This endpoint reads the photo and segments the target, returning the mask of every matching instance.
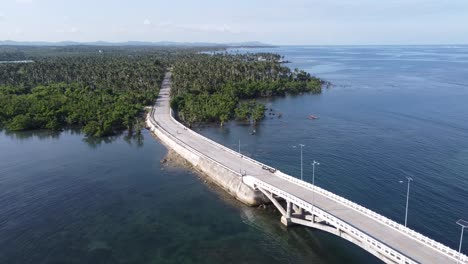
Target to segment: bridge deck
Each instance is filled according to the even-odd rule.
[[[183,129],[181,125],[173,120],[170,116],[169,96],[170,94],[170,73],[164,82],[158,99],[156,103],[156,110],[153,116],[158,123],[173,135],[188,145],[200,152],[208,156],[227,167],[236,171],[245,170],[247,174],[289,193],[303,200],[311,203],[325,211],[344,221],[397,251],[420,263],[456,263],[455,260],[432,248],[416,240],[412,237],[380,222],[358,211],[326,197],[320,193],[316,192],[279,177],[255,164],[244,159],[207,140],[202,136]]]

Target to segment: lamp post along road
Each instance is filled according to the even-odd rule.
[[[461,232],[459,247],[459,258],[457,263],[459,263],[461,258],[461,252],[463,237],[464,232],[464,228],[468,227],[468,221],[466,221],[461,219],[456,222],[456,223],[462,227]]]
[[[301,180],[303,180],[303,147],[306,145],[302,144],[299,144],[301,148],[300,153],[301,151]]]
[[[313,166],[313,177],[312,181],[313,189],[314,190],[312,194],[312,206],[314,209],[315,193],[315,165],[320,165],[320,163],[319,163],[314,160],[312,164]]]
[[[407,193],[406,205],[405,218],[405,228],[407,225],[407,221],[408,211],[409,197],[410,183],[413,179],[411,177],[407,177],[408,182]]]
[[[320,165],[320,163],[319,163],[314,160],[312,164],[313,166],[313,177],[312,184],[314,187],[315,190],[315,182],[314,184],[315,180],[314,182],[315,176],[315,165]]]

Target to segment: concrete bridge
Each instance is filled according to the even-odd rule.
[[[268,201],[272,202],[278,209],[281,214],[281,222],[287,226],[294,224],[307,226],[329,232],[353,243],[374,255],[386,263],[400,263],[404,264],[423,263],[435,263],[439,264],[460,263],[468,264],[468,257],[440,243],[366,208],[323,189],[285,174],[278,170],[254,160],[198,134],[181,124],[173,117],[169,102],[171,73],[167,73],[162,85],[159,97],[155,106],[147,117],[147,124],[154,133],[165,144],[193,164],[195,168],[204,172],[218,184],[244,203],[252,205]]]

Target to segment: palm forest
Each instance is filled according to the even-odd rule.
[[[147,109],[152,106],[158,95],[159,89],[166,72],[172,71],[171,105],[180,120],[190,126],[205,122],[215,123],[222,125],[231,120],[247,121],[254,125],[264,118],[266,107],[255,99],[264,97],[281,96],[306,92],[321,93],[324,82],[301,70],[293,70],[283,65],[283,58],[278,54],[266,53],[232,54],[219,47],[120,47],[78,46],[48,47],[2,46],[0,50],[0,128],[9,131],[40,129],[60,130],[67,128],[79,128],[87,137],[100,137],[114,135],[121,132],[138,133],[145,127],[144,119]]]

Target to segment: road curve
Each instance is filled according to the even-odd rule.
[[[248,175],[291,194],[305,201],[311,202],[319,208],[347,223],[405,256],[418,263],[431,263],[442,264],[457,263],[454,257],[449,256],[443,252],[417,240],[416,238],[382,222],[364,213],[328,197],[319,192],[315,192],[310,189],[280,177],[264,169],[259,165],[245,159],[231,151],[186,128],[171,117],[170,100],[171,73],[169,72],[165,76],[159,96],[156,102],[154,111],[150,112],[156,122],[175,137],[199,152],[210,157],[219,163],[235,171],[245,171]],[[467,259],[460,263],[468,263]],[[467,258],[463,254],[462,258]]]

